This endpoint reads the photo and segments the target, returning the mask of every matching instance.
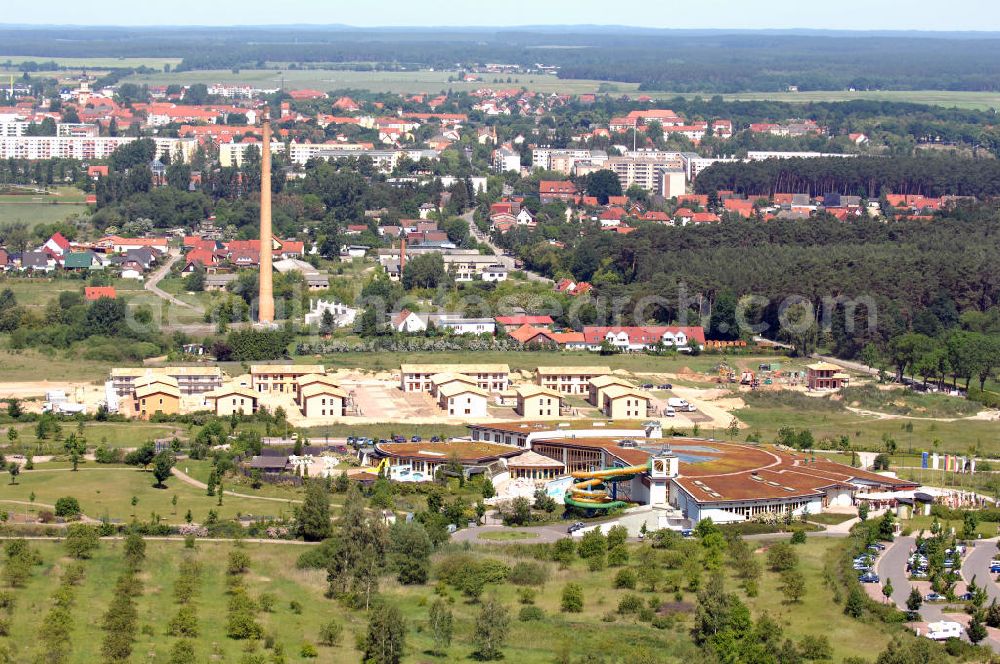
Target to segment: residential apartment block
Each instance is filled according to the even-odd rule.
[[[587,395],[589,391],[589,385],[591,380],[598,377],[607,375],[611,373],[610,366],[552,367],[539,366],[537,370],[537,376],[536,381],[538,385],[555,391],[561,394],[578,395]]]

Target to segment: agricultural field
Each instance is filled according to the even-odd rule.
[[[454,71],[363,72],[331,69],[293,70],[266,69],[262,70],[245,69],[235,74],[229,70],[205,70],[135,75],[125,81],[153,85],[211,83],[243,83],[262,87],[311,88],[323,90],[352,89],[394,93],[427,93],[445,90],[470,91],[485,87],[525,87],[535,92],[576,94],[593,93],[626,94],[638,92],[638,84],[625,82],[559,78],[543,75],[513,75],[508,85],[506,77],[484,74],[481,81],[447,81],[458,74]],[[722,95],[725,100],[760,100],[807,103],[821,101],[878,100],[921,103],[950,107],[985,109],[1000,107],[1000,93],[952,91],[838,91],[746,93]],[[667,91],[642,91],[646,95],[664,100],[679,96],[694,97],[697,93],[680,94]],[[494,78],[500,78],[504,83],[493,83]]]
[[[42,63],[55,62],[57,66],[69,68],[90,70],[97,69],[130,68],[146,67],[162,69],[164,65],[176,66],[181,63],[181,58],[107,57],[52,57],[12,55],[0,55],[0,72],[8,69],[6,63],[18,64],[31,61]]]
[[[136,75],[126,78],[125,82],[153,85],[211,83],[248,84],[263,88],[276,88],[283,85],[287,89],[307,88],[324,90],[349,89],[362,89],[374,92],[403,93],[439,92],[450,89],[457,91],[470,91],[486,87],[524,87],[537,92],[557,92],[577,94],[604,91],[616,93],[636,92],[639,84],[588,80],[562,80],[552,76],[538,74],[513,76],[510,83],[492,83],[493,75],[483,75],[483,80],[474,82],[448,81],[449,77],[458,76],[456,71],[359,72],[346,70],[320,69],[308,70],[244,69],[235,74],[229,70],[204,70]]]

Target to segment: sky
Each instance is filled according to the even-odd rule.
[[[356,26],[489,26],[606,24],[666,28],[703,28],[744,29],[805,28],[880,30],[989,31],[1000,30],[1000,11],[995,0],[950,0],[945,11],[938,0],[842,0],[833,4],[812,5],[796,0],[614,0],[454,0],[447,3],[436,0],[244,0],[170,0],[166,2],[137,2],[133,0],[98,0],[84,3],[77,0],[51,0],[32,2],[6,1],[0,22],[8,24],[111,25],[200,25],[341,24]]]

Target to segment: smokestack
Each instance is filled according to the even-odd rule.
[[[406,258],[406,245],[405,228],[401,234],[400,255],[400,263],[399,267],[400,279],[402,279],[403,270],[405,266]]]
[[[260,241],[258,316],[258,322],[262,324],[270,324],[274,322],[274,312],[272,258],[271,161],[271,130],[269,110],[265,105],[263,113],[263,137],[261,159],[260,229],[259,235]]]

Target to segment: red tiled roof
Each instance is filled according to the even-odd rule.
[[[513,315],[511,316],[499,316],[495,318],[496,322],[505,326],[540,325],[552,325],[554,321],[549,315]]]

